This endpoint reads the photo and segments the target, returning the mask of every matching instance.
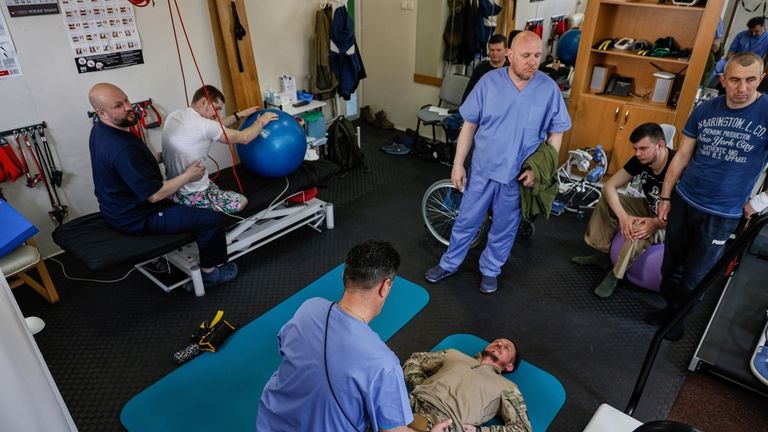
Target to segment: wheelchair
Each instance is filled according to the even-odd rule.
[[[446,246],[448,245],[453,225],[458,213],[463,193],[454,187],[450,179],[442,179],[429,186],[422,199],[421,210],[424,223],[429,232],[437,241]],[[472,241],[470,247],[474,247],[480,244],[485,238],[493,215],[489,213],[482,221],[475,236]],[[517,238],[524,238],[531,237],[535,232],[534,220],[522,219],[518,229]]]
[[[566,211],[576,213],[578,220],[583,220],[585,210],[593,208],[602,196],[602,187],[600,183],[607,169],[607,155],[599,143],[595,148],[587,148],[570,150],[568,160],[558,168],[557,176],[558,182],[558,195],[552,209],[552,214],[559,215]]]

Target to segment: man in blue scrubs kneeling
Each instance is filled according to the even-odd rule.
[[[265,386],[259,406],[256,428],[258,432],[332,431],[412,431],[407,426],[413,419],[403,373],[397,357],[368,325],[380,312],[390,292],[395,274],[400,262],[399,254],[389,243],[370,240],[352,247],[347,256],[343,276],[344,292],[340,301],[332,302],[322,298],[313,298],[303,303],[290,321],[283,326],[278,335],[279,352],[282,358],[281,364]],[[431,431],[442,432],[452,421],[446,420],[433,427]]]
[[[236,263],[227,263],[227,248],[225,234],[225,223],[221,216],[212,210],[194,208],[173,204],[168,198],[187,183],[201,179],[206,170],[198,160],[179,175],[164,181],[159,168],[160,155],[153,155],[145,143],[130,131],[130,127],[135,125],[138,119],[126,95],[120,88],[108,83],[100,83],[93,86],[89,92],[89,100],[98,117],[91,131],[89,143],[95,192],[101,213],[108,224],[119,231],[131,234],[166,234],[190,232],[195,234],[199,251],[203,282],[208,287],[233,280],[237,274]]]

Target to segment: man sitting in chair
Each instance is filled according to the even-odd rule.
[[[410,403],[414,413],[414,422],[409,425],[412,429],[424,431],[444,420],[451,419],[453,424],[445,431],[486,432],[530,432],[531,428],[526,405],[516,384],[500,375],[517,369],[521,359],[515,344],[510,339],[502,338],[493,341],[480,353],[473,358],[453,349],[435,352],[421,352],[412,354],[403,367],[406,382],[410,389]],[[481,426],[497,415],[503,419],[505,425]]]
[[[663,242],[666,224],[657,218],[657,210],[662,186],[669,162],[676,151],[667,148],[662,128],[657,123],[646,123],[637,127],[629,137],[636,154],[604,184],[602,195],[590,218],[584,238],[586,243],[600,252],[593,255],[572,257],[570,261],[582,265],[596,265],[607,269],[611,268],[610,248],[617,229],[621,232],[625,241],[611,270],[594,291],[596,295],[603,298],[611,295],[619,281],[637,257],[651,245]],[[642,187],[643,197],[632,197],[618,193],[618,189],[625,186],[634,179]]]

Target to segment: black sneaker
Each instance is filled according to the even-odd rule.
[[[490,294],[496,292],[498,288],[498,284],[497,277],[493,276],[487,276],[483,275],[481,278],[481,282],[479,288],[482,293]]]
[[[238,266],[233,262],[228,262],[217,267],[212,271],[208,273],[202,271],[202,279],[206,288],[213,287],[234,280],[238,273]]]
[[[437,283],[449,277],[455,273],[444,269],[439,265],[431,268],[426,272],[425,277],[426,280],[431,283]]]
[[[652,325],[658,325],[664,322],[669,317],[674,313],[675,309],[669,306],[667,306],[662,309],[652,312],[646,315],[645,322]]]
[[[684,329],[683,320],[680,320],[677,324],[670,329],[670,330],[664,337],[665,340],[674,341],[681,339],[684,333]]]

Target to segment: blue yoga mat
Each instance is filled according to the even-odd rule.
[[[342,279],[343,265],[340,265],[233,334],[216,353],[204,353],[169,374],[128,401],[121,413],[121,422],[129,431],[253,431],[262,389],[280,362],[277,343],[277,333],[304,301],[316,297],[339,300],[343,292]],[[385,342],[415,316],[429,302],[429,295],[425,289],[407,280],[397,277],[381,314],[369,324]]]
[[[522,360],[517,370],[503,375],[505,377],[516,383],[523,396],[528,408],[528,414],[533,432],[545,432],[565,402],[566,398],[564,387],[554,376],[524,360]],[[481,351],[490,343],[474,335],[462,334],[455,334],[447,337],[431,350],[436,351],[452,348],[471,356]],[[488,424],[500,424],[492,421]]]

